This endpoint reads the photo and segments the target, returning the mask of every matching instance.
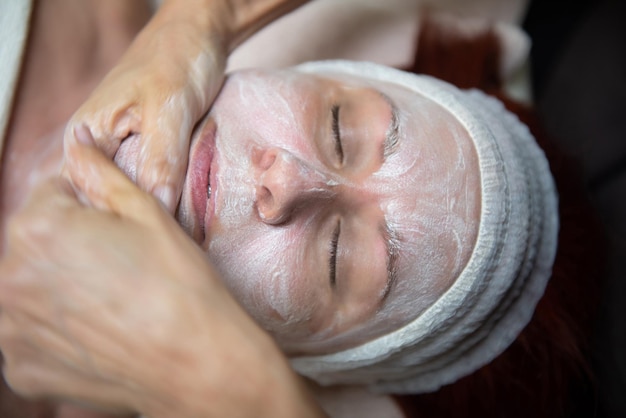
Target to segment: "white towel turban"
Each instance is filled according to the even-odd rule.
[[[441,297],[419,316],[401,328],[355,347],[331,354],[292,358],[292,364],[296,371],[323,384],[366,384],[376,391],[395,393],[417,393],[433,391],[470,373],[494,359],[510,345],[529,321],[550,277],[557,246],[558,221],[556,192],[545,156],[526,127],[498,101],[478,91],[463,91],[434,78],[407,73],[376,64],[345,61],[311,62],[297,67],[300,72],[321,74],[342,74],[400,85],[432,100],[454,115],[469,133],[478,153],[481,188],[481,213],[477,240],[468,264],[455,282]]]

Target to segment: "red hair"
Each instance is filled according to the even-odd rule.
[[[589,342],[603,264],[603,239],[599,225],[584,195],[581,178],[572,162],[556,150],[541,127],[537,116],[530,107],[516,103],[503,94],[499,67],[501,48],[499,39],[491,27],[485,26],[484,31],[467,36],[449,25],[441,26],[437,20],[427,18],[422,23],[415,63],[408,71],[431,75],[463,88],[478,88],[497,97],[528,126],[547,155],[559,193],[560,232],[558,249],[551,279],[530,323],[511,346],[500,356],[472,374],[431,394],[396,397],[408,417],[539,417],[550,418],[569,415],[573,408],[594,407],[593,378],[589,361]],[[572,400],[582,393],[592,396],[581,397],[590,402],[584,405],[573,405]]]

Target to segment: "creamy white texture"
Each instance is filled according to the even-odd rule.
[[[231,75],[207,119],[217,126],[211,189],[215,200],[214,214],[208,226],[203,246],[235,296],[256,320],[275,336],[280,345],[289,352],[329,352],[384,333],[416,317],[450,286],[469,258],[474,244],[480,206],[479,178],[475,152],[466,132],[447,111],[413,92],[389,84],[331,75],[324,79],[292,71],[277,72],[244,72]],[[397,107],[398,143],[385,159],[380,153],[385,135],[393,124],[393,106]],[[338,106],[338,120],[344,156],[339,162],[330,114],[334,106]],[[388,283],[388,252],[392,250],[396,266],[394,283]],[[339,230],[336,259],[336,285],[333,280],[332,238]],[[393,236],[384,236],[387,228]]]

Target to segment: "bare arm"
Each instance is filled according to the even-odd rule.
[[[270,23],[300,6],[308,2],[307,0],[171,0],[165,0],[154,17],[155,22],[163,22],[180,21],[191,22],[201,28],[209,36],[218,36],[221,40],[226,54],[230,53],[239,45],[252,35]]]

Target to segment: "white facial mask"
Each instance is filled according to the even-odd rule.
[[[274,310],[277,315],[276,321],[267,321],[261,325],[270,332],[282,333],[290,331],[296,333],[298,324],[307,320],[315,306],[301,303],[303,299],[308,299],[307,295],[296,295],[294,291],[297,281],[291,279],[294,272],[300,270],[298,265],[305,254],[297,255],[289,260],[284,260],[276,249],[292,247],[291,239],[286,230],[260,222],[250,223],[249,219],[257,219],[259,215],[255,202],[256,189],[260,181],[251,162],[251,155],[255,150],[269,147],[262,138],[271,137],[273,132],[294,132],[304,135],[295,119],[287,102],[264,105],[268,86],[239,83],[236,87],[243,103],[256,103],[255,109],[267,113],[264,117],[273,121],[273,126],[266,131],[260,126],[257,138],[252,138],[244,152],[230,144],[232,121],[216,119],[218,130],[216,135],[217,159],[217,184],[213,189],[216,201],[221,203],[214,210],[219,213],[219,229],[231,231],[228,235],[213,237],[207,249],[210,257],[225,277],[231,290],[254,317],[267,318],[267,308]],[[319,182],[326,183],[332,181],[313,167],[286,161],[301,170],[306,170],[306,175],[316,177]],[[245,107],[237,119],[255,118],[253,114],[246,114]],[[242,277],[264,277],[258,281],[236,279]],[[286,153],[277,158],[296,159],[293,155]],[[289,151],[297,152],[295,147]],[[239,223],[245,222],[245,227]]]
[[[362,80],[338,80],[325,84],[314,78],[286,72],[272,78],[263,73],[250,73],[229,79],[209,118],[217,126],[213,191],[216,212],[205,248],[233,293],[257,321],[295,351],[327,351],[386,332],[389,327],[405,323],[430,306],[452,282],[468,259],[475,235],[477,214],[462,205],[476,206],[471,199],[454,200],[464,187],[464,153],[473,152],[471,143],[448,113],[410,92],[393,86],[371,85]],[[350,200],[375,202],[375,210],[385,216],[367,224],[374,227],[373,240],[380,236],[377,226],[383,219],[399,233],[394,245],[399,255],[398,281],[391,290],[384,309],[375,307],[384,291],[387,274],[382,244],[371,252],[372,258],[380,261],[375,280],[364,276],[359,292],[368,293],[362,286],[371,289],[366,307],[362,300],[328,307],[338,296],[328,297],[328,250],[332,230],[322,236],[323,254],[307,252],[307,241],[315,241],[321,205],[298,217],[298,222],[281,225],[285,218],[267,216],[258,197],[259,186],[271,177],[274,166],[279,166],[284,176],[280,187],[333,202],[336,190],[351,190]],[[348,153],[357,163],[379,161],[361,176],[351,177],[335,168],[336,154],[324,154],[324,146],[334,151],[334,140],[328,145],[331,105],[339,101],[343,106],[342,121]],[[394,124],[389,101],[398,101],[399,148],[383,163],[375,145]],[[359,252],[359,238],[344,236],[341,247]],[[368,98],[369,112],[362,112],[363,101],[349,101],[354,93]],[[328,318],[322,329],[311,323],[321,311]],[[265,165],[266,158],[273,163],[267,171],[259,170],[259,165]],[[368,319],[354,314],[356,308],[367,313]],[[478,173],[476,161],[467,172]],[[352,217],[346,212],[344,222]],[[364,229],[362,223],[352,228]]]

